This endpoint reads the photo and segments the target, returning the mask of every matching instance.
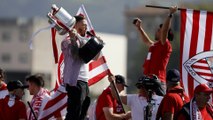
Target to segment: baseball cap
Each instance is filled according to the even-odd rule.
[[[170,69],[167,73],[166,80],[170,82],[174,82],[175,83],[180,81],[180,74],[178,70],[176,69]]]
[[[195,88],[194,93],[198,93],[202,92],[207,93],[213,93],[213,89],[212,88],[208,88],[210,87],[206,84],[201,84],[199,85]]]
[[[16,89],[20,88],[24,89],[30,87],[28,85],[24,85],[20,82],[22,81],[16,80],[14,81],[12,81],[8,82],[7,87],[8,91],[12,91]]]
[[[128,87],[128,85],[126,85],[125,80],[125,78],[123,76],[119,75],[115,75],[115,80],[116,84],[122,84],[126,87]]]

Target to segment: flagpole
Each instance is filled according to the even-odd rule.
[[[29,101],[27,101],[27,103],[35,119],[36,120],[38,120],[32,107]]]
[[[158,8],[163,9],[170,9],[170,7],[161,6],[151,5],[146,5],[146,7]],[[185,8],[177,8],[177,10],[185,10]]]
[[[113,88],[115,91],[116,96],[118,99],[118,101],[120,104],[124,113],[126,113],[123,105],[119,94],[116,88],[114,81],[111,81],[111,83],[113,87]]]

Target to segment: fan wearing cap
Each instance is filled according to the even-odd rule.
[[[114,95],[112,93],[112,89],[110,86],[106,88],[98,98],[97,100],[96,109],[96,120],[122,120],[128,118],[129,113],[125,114],[123,110],[121,105],[120,104],[116,99]],[[117,88],[119,93],[123,92],[125,86],[126,87],[127,87],[124,77],[120,75],[116,75],[115,78],[116,83],[115,85]]]
[[[7,84],[7,88],[9,92],[9,93],[5,98],[1,99],[0,100],[0,120],[27,120],[27,114],[26,107],[23,101],[21,101],[21,99],[24,94],[24,88],[26,88],[29,86],[24,85],[18,80],[16,81],[11,81]]]
[[[191,102],[186,103],[182,108],[179,114],[178,119],[179,120],[213,120],[213,109],[212,104],[208,101],[210,100],[210,96],[213,92],[213,89],[211,88],[206,84],[201,84],[197,86],[194,91],[194,97],[189,101]]]
[[[189,99],[186,95],[183,89],[180,85],[180,74],[178,70],[176,69],[169,69],[167,73],[166,80],[167,92],[162,101],[158,110],[157,117],[157,119],[161,119],[160,118],[164,120],[172,120],[176,118],[178,113],[181,109],[184,104],[189,101]]]
[[[4,73],[3,69],[0,68],[0,99],[6,97],[4,96],[8,95],[8,92],[6,83],[4,81],[5,77],[4,79]]]
[[[145,82],[144,76],[140,76],[142,77],[139,77],[137,84],[136,82],[136,86],[138,89],[138,93],[134,94],[121,94],[119,95],[123,104],[127,105],[131,110],[131,119],[134,120],[144,120],[145,116],[145,109],[148,104],[148,100],[149,96],[148,91],[149,90],[145,89]],[[158,107],[163,97],[161,96],[156,95],[155,92],[153,92],[151,102],[153,106],[152,117],[151,115],[151,120],[155,120],[156,115]],[[114,76],[109,76],[108,80],[112,83],[115,79]],[[158,79],[156,79],[158,83],[160,83],[160,80]],[[115,94],[115,89],[113,89],[113,94]],[[157,87],[161,87],[160,84],[157,84],[160,86],[154,86]]]

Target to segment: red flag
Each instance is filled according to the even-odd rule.
[[[207,83],[211,84],[212,81],[213,83],[212,75],[213,77],[212,70],[213,72],[212,66],[213,62],[211,60],[213,57],[213,39],[212,35],[213,19],[213,14],[212,12],[204,11],[200,11],[187,9],[185,10],[181,10],[181,31],[180,35],[181,43],[181,68],[182,80],[185,90],[191,98],[193,95],[194,88],[199,84],[202,83]]]

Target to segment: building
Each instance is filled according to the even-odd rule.
[[[10,19],[0,19],[0,37],[1,35],[0,44],[0,65],[6,72],[7,77],[6,82],[10,80],[16,80],[18,79],[24,82],[26,75],[37,73],[42,73],[45,77],[45,87],[51,90],[55,87],[55,81],[57,77],[57,66],[54,62],[54,58],[53,54],[50,28],[42,31],[37,34],[31,39],[32,35],[44,28],[49,26],[48,20],[43,18],[32,18],[28,19],[22,18],[12,18]],[[111,71],[115,74],[120,74],[126,76],[126,58],[127,42],[125,37],[121,35],[101,33],[97,33],[97,36],[99,36],[104,40],[105,44],[103,51],[104,56],[106,57],[107,63]],[[66,36],[61,36],[57,34],[56,37],[57,44],[59,55],[60,53],[60,41]],[[98,83],[103,87],[109,85],[108,80],[104,80]],[[32,39],[32,46],[33,48],[32,51],[29,47],[29,40]],[[94,86],[94,91],[97,91],[95,87],[100,87],[98,86]],[[102,91],[100,91],[95,93],[97,94]]]
[[[6,74],[7,80],[14,80],[18,79],[23,80],[24,77],[30,73],[32,65],[32,51],[28,48],[28,44],[27,44],[31,34],[32,34],[32,26],[33,22],[32,20],[22,19],[23,18],[16,19],[11,18],[7,19],[0,19],[0,67],[6,70]]]

